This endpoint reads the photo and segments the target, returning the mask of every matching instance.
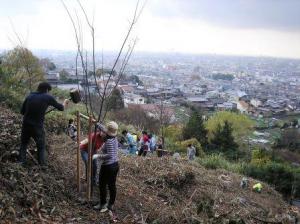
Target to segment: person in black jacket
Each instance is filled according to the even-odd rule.
[[[30,138],[33,138],[36,144],[38,151],[38,161],[40,165],[47,165],[45,158],[45,143],[44,120],[46,111],[48,106],[52,106],[61,111],[63,111],[69,100],[66,99],[63,104],[58,103],[53,96],[49,95],[48,92],[52,89],[50,84],[46,82],[43,82],[38,85],[37,92],[33,92],[28,95],[24,101],[21,109],[21,113],[23,116],[23,120],[21,136],[21,144],[19,152],[19,161],[23,166],[26,161],[26,154],[27,146],[29,142]]]

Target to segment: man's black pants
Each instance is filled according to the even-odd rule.
[[[147,155],[148,147],[147,145],[142,145],[138,153],[138,156],[142,156],[140,155],[146,156]]]
[[[119,169],[119,166],[117,161],[116,163],[115,163],[108,165],[102,165],[100,170],[99,179],[100,199],[101,206],[106,204],[107,188],[108,185],[109,193],[110,197],[108,205],[110,207],[112,207],[115,201],[116,197],[116,180]]]
[[[22,128],[21,139],[21,144],[19,152],[19,161],[23,163],[27,162],[26,161],[26,152],[27,148],[30,138],[33,138],[36,144],[38,151],[38,161],[40,165],[46,165],[45,154],[45,133],[43,127],[34,126],[26,124],[23,124]]]

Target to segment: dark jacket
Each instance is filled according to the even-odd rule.
[[[61,111],[65,110],[64,109],[64,106],[56,101],[54,97],[46,93],[34,92],[33,92],[28,95],[23,103],[21,110],[21,114],[24,115],[23,120],[23,124],[25,124],[39,127],[43,127],[44,119],[46,111],[48,107],[48,106],[52,106]]]

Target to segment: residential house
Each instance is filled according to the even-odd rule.
[[[172,123],[176,121],[175,112],[175,111],[174,107],[166,105],[152,104],[128,104],[128,108],[139,108],[143,110],[149,116],[154,118],[158,120],[163,119],[165,123]]]
[[[241,100],[237,101],[237,108],[241,113],[245,113],[248,114],[250,110],[251,107],[250,106],[248,102],[244,100],[240,99]]]
[[[217,106],[216,106],[218,110],[228,110],[237,109],[237,104],[235,103],[229,102],[225,102],[221,104],[217,104]]]
[[[49,84],[50,83],[52,85],[57,86],[57,85],[59,82],[59,77],[60,77],[58,72],[50,71],[48,71],[45,76],[45,78]]]
[[[136,94],[130,93],[126,93],[128,94],[124,94],[124,103],[125,107],[128,107],[129,104],[134,104],[136,105],[145,104],[145,98],[142,96]]]

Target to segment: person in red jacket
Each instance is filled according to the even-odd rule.
[[[146,156],[147,153],[149,149],[150,140],[148,135],[146,131],[143,131],[142,134],[140,141],[141,147],[138,153],[139,156],[144,155],[142,156]]]
[[[104,144],[105,130],[104,126],[100,125],[97,125],[97,131],[90,134],[90,136],[92,139],[92,147],[93,145],[96,147],[92,148],[92,156],[95,155],[102,146]],[[87,179],[87,175],[88,155],[88,142],[89,138],[87,138],[83,140],[80,145],[81,153],[82,160],[84,161],[86,169],[86,177]],[[92,180],[95,185],[96,182],[97,162],[96,160],[95,160],[93,160],[92,165]]]

